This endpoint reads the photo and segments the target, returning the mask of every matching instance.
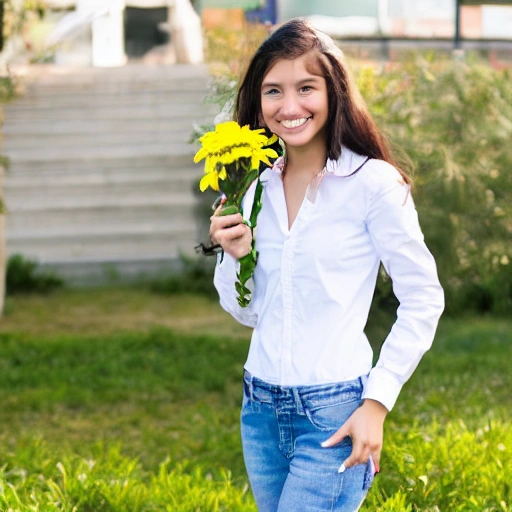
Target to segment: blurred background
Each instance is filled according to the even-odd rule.
[[[220,310],[212,283],[214,259],[196,255],[194,246],[206,241],[214,194],[197,192],[203,166],[192,164],[198,138],[213,127],[216,114],[230,112],[238,83],[253,52],[276,24],[300,15],[333,37],[347,56],[369,108],[414,180],[413,192],[426,242],[435,256],[446,297],[446,309],[433,350],[427,354],[389,418],[383,466],[388,468],[373,488],[365,511],[512,511],[511,457],[512,241],[512,1],[434,0],[315,0],[5,0],[0,2],[1,200],[0,227],[0,396],[4,404],[0,419],[0,511],[256,510],[246,483],[238,437],[239,381],[251,333]],[[367,330],[376,354],[394,319],[397,305],[389,278],[381,271]]]

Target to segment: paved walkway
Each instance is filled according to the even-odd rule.
[[[199,236],[194,211],[197,200],[192,191],[193,185],[202,172],[202,168],[193,164],[192,159],[195,148],[188,143],[193,123],[211,119],[217,109],[201,102],[207,91],[208,75],[206,67],[182,65],[146,67],[138,63],[115,69],[73,69],[50,66],[32,66],[23,78],[24,94],[4,107],[3,152],[10,160],[11,166],[5,180],[5,198],[8,211],[6,236],[8,254],[20,253],[56,270],[74,282],[101,282],[107,276],[134,276],[142,272],[155,273],[175,264],[181,252],[190,253]],[[18,75],[27,70],[17,69]]]

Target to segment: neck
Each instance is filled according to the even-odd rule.
[[[305,148],[297,147],[286,147],[286,166],[285,170],[288,175],[292,174],[298,176],[308,175],[312,178],[316,176],[324,169],[327,159],[327,149],[324,144],[316,144],[312,147]]]

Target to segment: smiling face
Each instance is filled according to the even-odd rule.
[[[278,60],[270,69],[264,77],[261,90],[261,112],[265,125],[285,142],[288,149],[295,147],[305,149],[320,144],[325,149],[327,142],[326,126],[328,117],[328,98],[326,81],[314,61],[314,56],[310,53],[294,59],[286,59]]]

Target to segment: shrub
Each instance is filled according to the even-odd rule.
[[[7,264],[6,273],[6,293],[9,295],[20,293],[48,293],[63,286],[64,282],[61,278],[52,273],[38,271],[38,264],[34,261],[30,260],[19,254],[15,254],[10,257]]]
[[[216,258],[212,257],[200,257],[194,258],[181,255],[182,269],[181,271],[152,282],[150,286],[151,290],[160,293],[173,294],[196,294],[205,295],[213,298],[217,298],[217,293],[213,285],[213,276]]]
[[[508,170],[512,165],[512,83],[510,70],[496,70],[469,57],[467,62],[454,60],[434,54],[416,54],[402,62],[380,65],[355,63],[354,68],[359,86],[375,119],[397,149],[397,154],[408,155],[404,160],[413,163],[415,184],[414,195],[427,244],[436,258],[440,278],[446,293],[447,313],[455,314],[467,311],[507,314],[512,308],[512,175]],[[376,296],[380,305],[394,304],[390,283],[384,279],[379,282]],[[209,101],[233,99],[237,87],[227,90],[223,83],[228,79],[217,79],[220,89],[213,88]],[[196,138],[201,135],[199,130],[195,134]]]
[[[512,147],[509,143],[512,133],[512,88],[509,70],[498,71],[477,62],[465,62],[440,59],[433,55],[417,55],[402,64],[379,69],[373,66],[361,67],[358,71],[359,86],[379,124],[395,143],[407,153],[414,163],[416,187],[414,194],[427,243],[436,257],[439,273],[447,295],[447,312],[456,313],[468,310],[504,313],[512,308],[511,268],[512,248],[509,240],[512,232],[512,176],[506,171],[512,164]]]
[[[2,457],[3,465],[0,471],[0,509],[15,512],[31,512],[35,510],[44,510],[50,512],[131,512],[135,511],[210,512],[233,511],[248,512],[256,510],[252,498],[247,494],[248,487],[241,489],[233,486],[230,473],[222,470],[217,478],[198,469],[189,469],[186,463],[172,464],[168,459],[162,463],[157,473],[150,475],[145,474],[137,460],[123,456],[118,447],[105,448],[99,445],[95,448],[95,457],[87,460],[73,454],[59,461],[41,442],[17,456],[10,454]]]

